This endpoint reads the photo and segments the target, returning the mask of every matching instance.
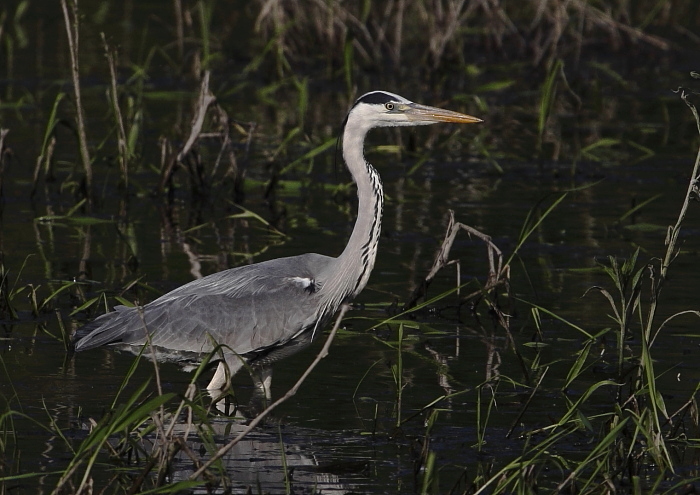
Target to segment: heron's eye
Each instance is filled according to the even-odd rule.
[[[385,108],[390,111],[392,111],[394,108],[394,103],[389,102],[385,104]]]

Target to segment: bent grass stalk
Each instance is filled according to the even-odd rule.
[[[405,385],[403,381],[403,340],[404,330],[403,323],[400,323],[397,330],[397,360],[395,364],[391,365],[391,370],[395,385],[396,401],[396,421],[395,425],[397,428],[401,426],[402,396]]]
[[[41,169],[43,164],[44,170],[44,177],[48,176],[50,172],[50,165],[55,143],[55,136],[56,128],[60,121],[57,116],[58,110],[60,103],[65,96],[65,93],[59,92],[56,97],[51,111],[49,115],[39,156],[38,156],[33,176],[33,185],[30,197],[35,195]]]
[[[496,403],[495,392],[496,385],[487,383],[477,388],[476,399],[477,400],[476,411],[477,416],[476,419],[476,428],[477,444],[476,442],[477,451],[481,452],[484,448],[486,444],[486,429],[491,415],[492,407]],[[485,416],[483,412],[484,406],[483,408],[482,398],[485,387],[489,393]]]

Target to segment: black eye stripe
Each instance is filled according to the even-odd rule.
[[[360,103],[373,104],[386,104],[391,102],[395,102],[396,97],[381,91],[376,91],[364,95],[357,100],[356,104]]]

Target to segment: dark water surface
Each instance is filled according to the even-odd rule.
[[[511,165],[501,177],[486,173],[484,163],[432,163],[408,181],[391,161],[378,157],[389,195],[404,202],[391,201],[386,209],[384,236],[373,277],[347,321],[347,331],[336,338],[329,358],[323,361],[297,394],[277,411],[269,424],[239,448],[252,450],[226,461],[242,487],[258,479],[264,488],[276,492],[285,486],[278,445],[284,441],[288,466],[295,466],[294,487],[319,487],[329,494],[351,490],[384,492],[414,486],[413,461],[423,426],[420,418],[408,423],[399,435],[395,430],[395,388],[389,364],[396,362],[396,351],[380,342],[396,340],[396,327],[364,331],[386,313],[370,306],[403,298],[429,267],[444,225],[446,207],[455,209],[457,218],[490,233],[504,250],[511,248],[528,209],[549,189],[568,187],[559,180],[545,179],[526,165]],[[613,226],[635,197],[644,198],[660,193],[664,196],[642,214],[644,222],[661,225],[672,220],[684,189],[682,161],[658,160],[624,170],[608,170],[598,185],[570,196],[521,251],[529,278],[520,273],[511,283],[515,294],[574,321],[592,333],[610,325],[604,300],[595,292],[581,298],[588,287],[608,283],[600,272],[579,270],[595,266],[596,258],[612,253],[624,255],[637,246],[662,246],[664,231],[641,232]],[[147,282],[164,291],[191,279],[192,266],[181,245],[164,236],[155,199],[129,198],[129,209],[139,256],[136,270],[123,261],[126,248],[113,223],[81,227],[33,221],[37,213],[21,198],[7,201],[4,214],[3,241],[10,280],[49,288],[77,276],[87,230],[90,236],[89,278],[116,288],[142,274]],[[45,424],[49,415],[78,439],[83,435],[78,426],[87,417],[99,418],[109,407],[134,357],[107,348],[67,357],[61,342],[43,333],[60,334],[56,315],[49,311],[36,321],[24,310],[21,323],[3,322],[2,358],[6,371],[0,391],[13,408]],[[464,308],[459,319],[454,308],[424,317],[417,328],[408,328],[403,362],[406,383],[401,414],[406,417],[445,393],[473,387],[497,373],[524,382],[523,373],[504,336],[487,321],[480,328]],[[252,258],[256,261],[311,249],[330,254],[339,253],[350,225],[345,215],[326,198],[303,194],[287,199],[290,217],[308,215],[307,224],[289,229],[291,239]],[[476,394],[473,390],[444,403],[432,438],[445,485],[453,484],[463,469],[482,458],[475,448]],[[667,328],[655,348],[660,370],[669,370],[661,380],[669,397],[684,401],[698,379],[696,321],[686,316]],[[264,229],[221,220],[222,214],[214,212],[208,225],[201,230],[194,248],[201,258],[203,275],[227,263],[226,249],[256,252],[270,240]],[[682,252],[664,296],[663,315],[695,307],[697,290],[693,273],[698,247],[692,219],[683,234]],[[19,418],[15,424],[22,450],[22,469],[54,471],[70,458],[60,439]],[[567,363],[580,347],[584,337],[553,319],[543,319],[544,348],[520,349],[526,359],[552,363],[552,376],[566,373]],[[497,458],[519,447],[502,437],[519,411],[523,390],[502,383],[498,391],[503,394],[487,435],[485,455]],[[272,394],[277,398],[292,385],[320,348],[321,339],[310,349],[277,365]],[[461,235],[452,254],[462,259],[462,280],[485,276],[483,248],[479,242]],[[164,390],[182,393],[191,377],[175,365],[161,365]],[[525,306],[518,307],[512,326],[518,342],[528,343],[535,332]],[[538,416],[562,406],[560,396],[544,394],[528,410],[530,428]],[[244,405],[250,393],[250,380],[243,374],[234,380]],[[151,363],[143,362],[132,383],[138,384],[153,374]],[[431,295],[449,287],[455,273],[448,269]],[[590,381],[607,378],[605,370],[593,371]],[[66,322],[67,294],[59,308]],[[189,468],[185,465],[173,477],[183,478]],[[261,461],[244,467],[249,456]],[[241,476],[253,469],[260,477]],[[181,216],[187,218],[187,207],[182,205]]]
[[[251,486],[279,494],[290,481],[296,493],[419,492],[421,475],[415,468],[425,430],[423,413],[396,430],[397,410],[405,419],[445,393],[467,391],[442,403],[431,437],[443,492],[459,485],[462,474],[520,453],[521,443],[504,435],[517,419],[516,433],[546,425],[567,406],[558,390],[586,336],[541,312],[541,339],[527,301],[541,306],[593,333],[614,325],[606,300],[590,287],[613,285],[596,264],[611,255],[626,258],[640,248],[640,263],[664,254],[665,228],[676,220],[694,161],[694,129],[684,105],[668,90],[671,79],[628,94],[600,83],[607,93],[601,100],[613,115],[604,120],[572,119],[563,109],[556,129],[564,151],[562,160],[536,159],[533,114],[539,95],[531,90],[485,98],[481,108],[461,90],[443,99],[412,93],[395,81],[385,88],[413,99],[485,117],[483,126],[374,132],[368,147],[368,158],[382,174],[387,198],[382,239],[374,272],[326,358],[293,397],[274,412],[273,418],[237,447],[225,461],[239,491]],[[134,357],[108,349],[68,355],[60,339],[59,319],[72,330],[100,311],[70,313],[101,290],[143,303],[199,276],[237,265],[308,252],[339,255],[354,223],[354,189],[334,187],[350,180],[330,150],[281,176],[271,195],[266,195],[267,180],[280,168],[335,134],[350,102],[327,84],[314,81],[308,104],[305,140],[272,157],[298,114],[289,86],[266,98],[255,82],[233,92],[237,74],[229,66],[212,75],[222,104],[233,118],[257,124],[248,156],[241,136],[234,149],[247,168],[244,205],[285,234],[279,235],[254,218],[239,218],[231,188],[214,188],[204,200],[191,197],[185,171],[178,172],[178,186],[171,204],[152,194],[159,169],[158,138],[188,124],[197,81],[149,80],[139,162],[127,197],[120,191],[111,121],[106,113],[104,69],[85,79],[85,105],[96,162],[94,221],[61,218],[76,205],[81,174],[70,128],[58,128],[53,182],[41,179],[37,194],[31,199],[33,171],[56,88],[66,89],[67,59],[43,59],[42,64],[19,62],[0,82],[0,126],[8,129],[12,158],[3,176],[0,248],[9,288],[19,319],[4,318],[0,332],[0,405],[22,413],[14,422],[18,453],[8,461],[14,472],[46,472],[48,477],[16,482],[29,491],[39,483],[50,491],[72,455],[61,438],[40,426],[55,422],[75,445],[85,436],[88,418],[99,418],[108,410]],[[487,233],[509,257],[530,211],[540,214],[565,190],[569,194],[527,240],[512,263],[511,298],[507,299],[518,358],[504,331],[492,322],[483,304],[472,314],[451,295],[405,326],[403,360],[405,388],[399,407],[391,365],[398,361],[396,324],[367,330],[389,315],[387,307],[405,300],[429,270],[446,226],[448,208],[454,210],[456,219]],[[683,315],[666,326],[653,348],[659,382],[669,410],[675,410],[690,397],[700,376],[697,364],[700,340],[696,317]],[[680,311],[698,309],[700,220],[696,204],[692,204],[681,234],[680,251],[663,294],[658,322]],[[461,283],[486,280],[486,252],[481,241],[462,233],[453,246],[452,259],[460,259]],[[277,365],[272,393],[277,398],[291,387],[321,348],[322,337],[311,348]],[[478,384],[502,376],[481,453],[477,447]],[[585,373],[572,394],[599,380],[614,378],[615,342],[603,340],[594,349],[600,360]],[[165,392],[183,393],[192,376],[173,364],[162,364],[159,370]],[[521,419],[518,415],[529,389],[536,371],[549,364],[548,382]],[[593,142],[595,136],[620,140],[594,157],[574,152],[573,141]],[[455,286],[455,267],[445,269],[430,289],[431,297]],[[64,291],[32,315],[32,289],[40,303],[69,280],[84,280]],[[233,380],[244,409],[253,387],[243,372]],[[151,362],[141,362],[127,392],[154,374]],[[213,421],[221,440],[232,437],[239,426],[217,418]],[[184,456],[173,467],[172,480],[185,479],[193,468]],[[691,475],[697,461],[691,452],[678,451],[678,464]],[[379,78],[367,76],[359,92],[374,89]],[[627,218],[625,212],[654,196],[655,200]],[[89,49],[91,67],[99,67],[99,49]],[[482,151],[487,148],[504,172],[498,173]],[[209,168],[216,152],[203,150],[203,162]],[[88,23],[86,40],[95,40],[97,30]],[[292,481],[284,480],[284,463],[293,470]],[[153,288],[123,288],[137,280]],[[600,404],[609,403],[611,392],[600,394]],[[70,119],[70,106],[64,107],[61,118]],[[650,148],[649,157],[635,144]]]

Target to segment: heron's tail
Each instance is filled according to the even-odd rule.
[[[126,326],[123,321],[124,311],[134,310],[131,308],[127,308],[123,306],[118,306],[115,311],[108,313],[97,318],[93,321],[83,326],[76,331],[73,337],[73,341],[76,351],[82,351],[91,349],[105,345],[122,341],[125,331]]]

